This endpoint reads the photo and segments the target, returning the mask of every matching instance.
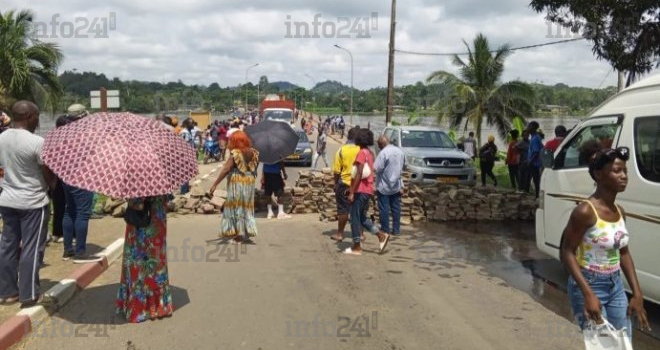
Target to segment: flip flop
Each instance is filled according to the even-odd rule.
[[[342,242],[344,238],[339,239],[335,236],[333,234],[330,238],[335,241],[340,242]]]
[[[362,252],[360,251],[358,252],[352,251],[351,247],[349,247],[342,251],[343,254],[353,255],[357,255],[358,256],[362,255]]]
[[[386,234],[386,237],[384,241],[382,242],[380,242],[380,247],[379,254],[382,254],[384,251],[389,241],[390,237],[390,235],[388,234]]]

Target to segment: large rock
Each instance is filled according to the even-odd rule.
[[[190,192],[191,197],[198,198],[204,197],[206,193],[201,185],[193,185]]]
[[[125,203],[126,203],[126,201],[122,199],[117,199],[107,198],[103,209],[104,213],[109,214],[113,213],[115,209]]]
[[[123,217],[125,213],[128,206],[128,203],[124,202],[125,203],[121,204],[115,208],[112,212],[112,216],[116,218],[121,217]]]

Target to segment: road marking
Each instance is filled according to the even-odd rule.
[[[205,180],[211,175],[209,174],[207,174],[201,177],[203,178],[201,179]]]

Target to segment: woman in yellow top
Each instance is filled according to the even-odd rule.
[[[643,296],[638,281],[631,253],[628,247],[629,236],[625,223],[625,213],[615,202],[617,194],[625,190],[628,182],[626,162],[629,157],[629,149],[625,147],[614,149],[602,149],[599,143],[585,146],[583,154],[589,165],[589,173],[596,183],[596,190],[590,197],[574,209],[564,231],[561,250],[561,257],[570,274],[567,289],[574,316],[582,329],[591,321],[602,325],[604,318],[618,330],[626,327],[628,335],[632,336],[630,317],[636,312],[641,329],[650,329],[643,303]],[[632,291],[632,298],[628,301],[621,276],[622,269]]]

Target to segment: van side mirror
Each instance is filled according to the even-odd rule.
[[[544,168],[552,168],[554,165],[554,155],[552,151],[548,149],[543,149],[541,153],[541,161]]]

